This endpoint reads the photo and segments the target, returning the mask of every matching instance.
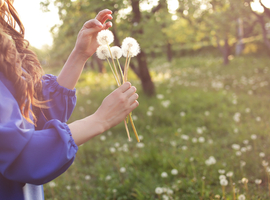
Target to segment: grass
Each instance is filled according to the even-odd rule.
[[[150,98],[144,95],[139,82],[131,71],[131,81],[138,89],[140,106],[133,112],[134,120],[138,132],[142,142],[138,144],[130,126],[132,141],[128,142],[126,132],[123,123],[96,137],[80,147],[73,165],[62,175],[50,183],[44,185],[45,193],[45,199],[50,200],[62,199],[103,200],[127,200],[182,199],[186,200],[203,199],[236,199],[242,194],[248,199],[269,199],[267,167],[262,167],[262,160],[268,161],[270,157],[269,122],[270,115],[269,58],[263,57],[241,57],[233,58],[228,66],[223,66],[221,58],[196,56],[180,58],[168,63],[161,59],[151,63],[150,69],[156,88],[157,96]],[[116,87],[111,74],[98,74],[91,71],[85,70],[77,86],[77,92],[78,102],[69,122],[85,117],[93,113],[101,103],[104,97]],[[222,173],[226,176],[227,172],[233,172],[233,176],[226,178],[228,185],[222,188],[219,177]],[[211,155],[215,162],[210,165],[205,164]],[[245,186],[243,177],[249,180]],[[261,180],[261,184],[256,184],[255,180]],[[232,182],[236,190],[234,195]],[[234,150],[233,146],[240,147]]]

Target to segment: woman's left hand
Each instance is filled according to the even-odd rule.
[[[103,9],[105,10],[100,11],[95,18],[88,21],[84,24],[78,35],[74,50],[77,51],[78,55],[85,57],[87,59],[94,54],[96,50],[99,45],[97,41],[96,37],[99,31],[112,27],[112,23],[111,22],[107,22],[105,21],[110,20],[113,18],[111,14],[113,12],[107,9]]]

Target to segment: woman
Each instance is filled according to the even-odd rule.
[[[24,28],[12,4],[13,0],[0,0],[0,80],[0,199],[13,200],[43,199],[43,193],[42,184],[49,182],[67,170],[74,160],[79,145],[83,144],[93,137],[100,134],[123,121],[128,114],[138,106],[136,88],[129,83],[124,84],[107,96],[94,114],[70,124],[66,123],[72,112],[76,102],[75,87],[86,61],[96,50],[98,46],[96,39],[97,32],[112,26],[111,22],[105,22],[112,18],[110,10],[103,10],[97,14],[96,18],[88,21],[84,24],[78,35],[75,46],[58,77],[51,75],[42,75],[42,69],[35,54],[28,49],[28,42],[24,40]]]

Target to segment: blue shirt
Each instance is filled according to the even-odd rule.
[[[34,194],[40,190],[40,185],[47,183],[60,175],[67,170],[74,160],[78,148],[73,139],[69,128],[66,123],[72,112],[76,103],[76,99],[75,90],[70,90],[60,86],[53,75],[47,75],[43,76],[43,92],[44,100],[50,100],[48,103],[49,108],[41,110],[37,117],[38,119],[36,127],[24,119],[21,113],[17,102],[14,97],[16,92],[13,85],[0,71],[0,200],[25,200],[24,196]]]

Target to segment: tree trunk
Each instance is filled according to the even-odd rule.
[[[171,43],[169,42],[167,42],[167,58],[168,62],[171,62],[172,60],[172,54]]]

